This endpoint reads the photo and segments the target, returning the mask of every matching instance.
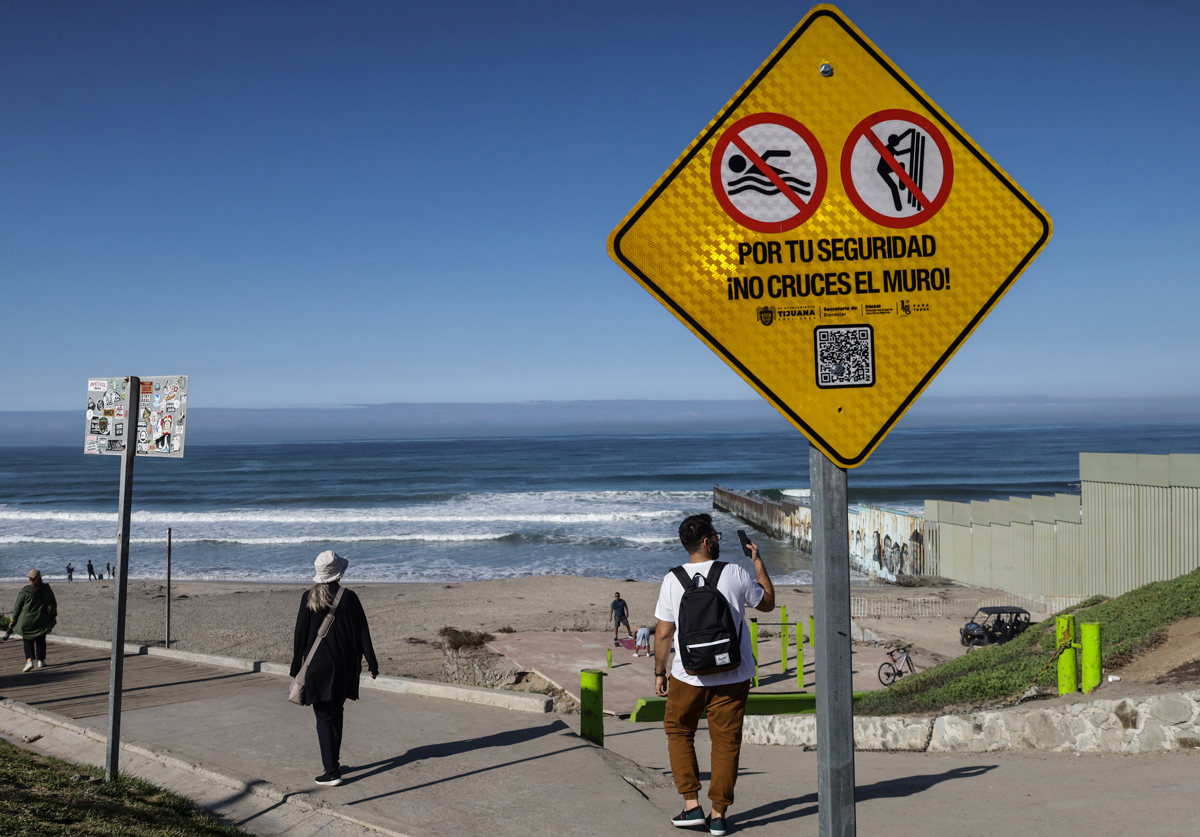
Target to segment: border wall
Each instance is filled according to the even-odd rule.
[[[867,504],[849,510],[850,563],[858,571],[878,580],[894,582],[899,574],[936,575],[974,585],[1001,590],[1055,612],[1097,594],[1117,596],[1150,582],[1171,579],[1200,568],[1200,454],[1157,455],[1080,453],[1081,494],[1023,497],[964,503],[928,500],[923,517]],[[788,539],[811,552],[811,514],[807,505],[753,498],[714,485],[714,507],[727,511],[777,538]]]
[[[894,583],[899,575],[937,574],[926,567],[924,544],[924,521],[921,516],[876,506],[860,505],[849,509],[850,560],[853,568],[872,578]],[[713,507],[728,512],[776,538],[790,541],[811,554],[811,509],[802,503],[778,502],[765,498],[755,498],[714,485],[713,494]]]
[[[1155,455],[1080,453],[1081,494],[961,503],[926,501],[927,552],[940,575],[978,585],[995,587],[1040,601],[1056,611],[1098,594],[1117,596],[1150,582],[1176,578],[1200,567],[1200,454]]]

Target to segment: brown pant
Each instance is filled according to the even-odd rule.
[[[664,729],[667,735],[670,763],[678,792],[688,798],[696,798],[701,787],[695,750],[694,739],[701,714],[706,711],[712,748],[709,798],[714,808],[722,811],[733,803],[742,738],[742,725],[751,681],[718,686],[696,687],[670,677],[664,723]]]

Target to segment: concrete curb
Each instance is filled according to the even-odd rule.
[[[854,718],[855,749],[865,751],[899,751],[941,753],[977,753],[1029,749],[1063,752],[1130,754],[1200,748],[1200,691],[1153,696],[1145,699],[1095,700],[1054,707],[1022,706],[1011,709],[934,717],[886,716],[863,716]],[[810,716],[746,716],[743,726],[744,741],[755,744],[797,746],[812,750],[817,747],[816,718]]]
[[[553,712],[553,698],[546,696],[384,675],[372,680],[368,674],[362,674],[360,681],[360,688],[378,691],[444,699],[527,712],[542,714]],[[155,656],[227,668],[289,677],[289,667],[283,664],[264,661],[256,661],[126,643],[125,654]],[[107,641],[49,635],[47,641],[95,648],[110,651],[112,642]]]
[[[188,762],[166,752],[153,750],[151,747],[123,739],[120,747],[122,751],[230,788],[244,794],[249,794],[277,803],[285,803],[307,812],[315,811],[361,828],[395,837],[410,837],[404,834],[347,814],[334,806],[303,792],[289,792],[261,779],[239,778],[216,772],[201,765]],[[0,699],[0,709],[5,709],[101,743],[107,743],[105,735],[59,714],[39,709],[13,699]]]

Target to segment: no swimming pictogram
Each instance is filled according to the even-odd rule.
[[[862,120],[851,132],[843,148],[841,166],[843,185],[850,200],[867,219],[892,228],[907,228],[926,222],[940,210],[949,195],[953,180],[953,161],[948,143],[940,130],[924,117],[907,110],[892,109],[877,112]]]
[[[808,129],[793,118],[777,113],[759,113],[742,118],[727,129],[716,143],[710,165],[710,174],[713,191],[725,212],[742,226],[758,232],[785,232],[798,226],[813,215],[820,203],[827,183],[827,169],[823,153],[816,139]]]

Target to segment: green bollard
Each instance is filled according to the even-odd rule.
[[[758,628],[757,619],[752,617],[750,620],[750,629],[752,644],[752,653],[755,661],[754,674],[752,682],[753,687],[758,687],[759,683],[758,672]]]
[[[1076,646],[1074,641],[1075,620],[1073,615],[1061,615],[1056,618],[1056,647],[1060,652],[1058,659],[1058,690],[1060,695],[1076,693],[1078,687],[1077,662]]]
[[[1100,634],[1100,623],[1082,623],[1080,626],[1081,634],[1082,692],[1089,693],[1100,684],[1102,676]]]
[[[607,656],[607,666],[610,670],[612,667],[612,652],[611,648],[606,650]]]
[[[782,674],[786,676],[788,670],[789,648],[789,627],[787,619],[787,611],[786,606],[781,606],[781,656]]]
[[[809,643],[810,647],[815,648],[815,617],[810,614],[809,621]]]
[[[1055,624],[1056,632],[1056,650],[1066,644],[1074,642],[1075,636],[1075,618],[1073,614],[1057,615]]]
[[[797,641],[797,685],[799,690],[803,691],[805,685],[804,678],[804,662],[805,658],[803,640],[803,631],[801,622],[795,623],[795,629]]]
[[[599,746],[604,747],[603,700],[603,678],[606,674],[598,670],[586,669],[581,671],[581,737]]]

